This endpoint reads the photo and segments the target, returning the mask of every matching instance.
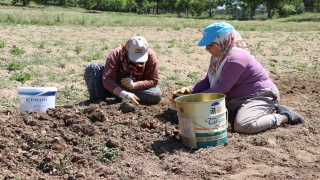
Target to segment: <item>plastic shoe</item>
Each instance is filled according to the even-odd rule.
[[[294,125],[297,124],[305,123],[305,121],[302,116],[289,108],[283,105],[280,105],[276,107],[276,113],[279,114],[283,115],[284,114],[288,116],[288,124]]]

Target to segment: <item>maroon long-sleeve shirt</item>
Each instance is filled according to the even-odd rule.
[[[121,48],[122,47],[119,47],[114,49],[110,52],[108,56],[104,67],[104,71],[102,77],[103,85],[108,91],[113,92],[113,90],[120,86],[116,83],[119,75],[122,78],[126,78],[124,74],[118,69],[121,68],[121,63],[124,63],[120,60]],[[159,79],[158,74],[158,62],[157,57],[155,53],[152,49],[148,48],[148,59],[146,62],[143,74],[136,78],[137,81],[135,85],[135,89],[141,89],[139,90],[147,89],[153,87],[155,87],[158,83]]]

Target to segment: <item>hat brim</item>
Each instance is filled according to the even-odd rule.
[[[209,37],[207,38],[203,38],[199,41],[198,46],[206,46],[210,44],[212,42],[214,42],[212,41],[216,38],[214,37]]]
[[[130,61],[135,63],[139,63],[146,62],[148,59],[148,53],[143,54],[145,55],[130,53],[132,52],[128,52],[128,56]]]

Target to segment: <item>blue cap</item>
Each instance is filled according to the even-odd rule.
[[[218,22],[220,23],[213,23],[206,27],[203,32],[203,36],[199,43],[198,42],[198,46],[206,46],[210,44],[218,35],[225,34],[234,30],[233,26],[227,23],[223,22]]]

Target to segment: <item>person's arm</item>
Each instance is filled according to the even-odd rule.
[[[208,75],[207,73],[206,77],[197,83],[193,85],[189,86],[188,86],[191,91],[193,94],[202,92],[210,88],[210,84],[208,76]]]
[[[236,51],[230,56],[229,57],[225,63],[223,68],[221,74],[220,78],[216,86],[213,87],[204,91],[204,93],[221,93],[225,94],[226,93],[238,82],[239,78],[247,68],[248,61],[247,57],[242,54],[241,50],[238,50],[241,52]]]
[[[118,47],[110,52],[107,58],[102,76],[102,81],[103,85],[107,90],[116,95],[119,96],[118,92],[117,94],[113,92],[116,88],[120,88],[122,90],[118,84],[116,83],[118,74],[118,71],[120,67],[120,50]]]
[[[147,89],[153,87],[154,87],[158,84],[159,78],[158,62],[157,57],[155,53],[152,49],[149,48],[148,51],[148,59],[145,65],[145,67],[143,75],[143,80],[136,81],[135,84],[134,89]]]

